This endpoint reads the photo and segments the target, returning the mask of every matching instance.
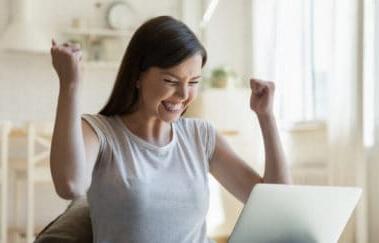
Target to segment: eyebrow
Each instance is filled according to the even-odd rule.
[[[164,74],[169,75],[173,77],[175,77],[175,78],[180,80],[181,78],[177,76],[176,75],[171,73],[172,72],[164,71],[160,73]],[[190,79],[193,80],[201,77],[201,75],[197,76],[196,76]]]

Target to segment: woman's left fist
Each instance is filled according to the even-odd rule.
[[[275,86],[274,82],[255,79],[250,79],[250,86],[252,91],[250,101],[250,106],[253,111],[258,115],[272,115],[273,113],[273,100],[275,88]]]

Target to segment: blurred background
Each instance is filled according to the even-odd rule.
[[[59,198],[54,190],[49,169],[49,148],[58,92],[58,80],[52,67],[49,51],[52,36],[59,42],[69,41],[78,43],[83,47],[81,113],[97,113],[109,97],[122,56],[135,29],[147,19],[160,15],[171,15],[185,22],[198,36],[205,46],[209,55],[199,96],[186,115],[204,118],[214,123],[217,129],[223,133],[231,145],[250,166],[263,174],[264,154],[261,133],[255,116],[249,109],[249,78],[253,77],[276,82],[275,112],[280,129],[281,137],[296,184],[358,186],[364,190],[360,203],[344,232],[340,242],[347,243],[379,242],[379,181],[377,174],[379,170],[379,119],[377,71],[379,51],[379,9],[374,0],[185,0],[127,0],[122,1],[106,0],[0,0],[0,118],[1,192],[0,235],[3,242],[32,242],[34,235],[62,212],[69,202]],[[243,206],[211,178],[211,199],[208,217],[208,234],[222,243],[231,232]]]

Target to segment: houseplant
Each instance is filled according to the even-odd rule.
[[[210,80],[210,86],[216,88],[222,88],[231,87],[234,79],[236,78],[236,73],[231,69],[227,67],[223,66],[219,66],[211,70],[210,75],[209,82]]]

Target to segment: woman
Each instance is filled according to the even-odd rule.
[[[205,218],[208,208],[208,172],[212,174],[223,186],[242,202],[246,202],[250,192],[256,183],[290,183],[289,174],[279,139],[272,108],[274,89],[274,83],[251,79],[252,91],[250,105],[257,115],[263,133],[266,155],[265,175],[261,177],[233,152],[226,142],[210,123],[197,119],[182,118],[181,116],[197,95],[202,70],[207,58],[206,52],[192,31],[184,23],[167,16],[161,16],[145,22],[134,34],[127,48],[110,98],[99,114],[81,116],[79,107],[80,63],[81,57],[79,48],[69,44],[58,45],[53,41],[51,50],[53,65],[59,77],[60,83],[59,97],[51,151],[51,168],[56,191],[62,198],[70,199],[87,194],[90,210],[94,236],[94,242],[207,242]]]

